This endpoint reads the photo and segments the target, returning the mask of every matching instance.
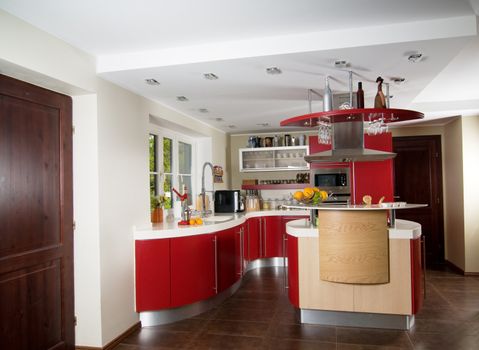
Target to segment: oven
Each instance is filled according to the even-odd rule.
[[[329,196],[328,200],[324,203],[338,204],[345,203],[343,204],[349,203],[351,196],[350,173],[350,169],[345,167],[343,168],[324,168],[312,169],[310,180],[311,185],[319,188],[328,192]]]

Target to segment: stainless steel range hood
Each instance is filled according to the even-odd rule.
[[[361,117],[356,120],[332,123],[332,150],[308,155],[304,157],[305,161],[309,163],[331,162],[372,161],[379,161],[394,158],[396,153],[373,150],[364,148],[364,124]]]

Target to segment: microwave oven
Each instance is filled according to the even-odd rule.
[[[350,176],[350,168],[319,168],[311,171],[310,184],[328,192],[330,195],[328,202],[347,202],[350,198],[351,193]]]
[[[216,190],[214,197],[214,209],[216,213],[231,213],[240,212],[244,211],[244,202],[243,202],[240,194],[240,190]]]

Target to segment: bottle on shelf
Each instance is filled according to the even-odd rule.
[[[362,88],[362,82],[358,82],[358,89],[356,93],[357,106],[358,110],[360,108],[364,108],[364,92]]]
[[[383,79],[380,77],[378,77],[376,81],[378,84],[378,89],[377,93],[375,97],[374,108],[386,108],[385,96],[384,95],[382,91],[382,87]]]
[[[329,76],[326,76],[326,85],[324,90],[323,99],[323,111],[330,111],[332,110],[333,102],[333,97],[332,92],[329,85]]]

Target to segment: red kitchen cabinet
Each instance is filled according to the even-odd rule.
[[[362,204],[362,199],[364,195],[370,195],[372,198],[372,203],[376,204],[383,195],[386,202],[393,202],[393,159],[388,160],[368,162],[357,162],[351,163],[351,176],[354,180],[352,190],[354,194],[355,204]],[[391,133],[384,133],[384,134],[372,136],[366,134],[364,139],[365,147],[371,149],[383,151],[392,152],[392,137]]]
[[[247,219],[246,228],[247,243],[246,248],[246,254],[248,261],[252,261],[258,259],[262,257],[262,249],[260,237],[260,225],[262,221],[260,217],[253,218]]]
[[[186,237],[172,238],[170,242],[171,262],[171,307],[176,307],[185,305],[209,298],[216,294],[218,271],[216,268],[215,261],[218,243],[216,235],[212,234],[205,234],[203,235],[195,235]]]
[[[136,312],[158,310],[170,307],[170,239],[155,239],[153,240],[137,240],[135,243],[135,248],[136,308]]]
[[[236,240],[237,233],[236,235],[237,228],[231,228],[216,233],[217,241],[217,259],[218,281],[218,293],[228,288],[238,280],[240,276],[237,275],[237,259],[239,258],[239,254],[236,249],[237,244]]]
[[[282,226],[283,222],[281,216],[266,216],[261,219],[263,219],[263,231],[262,229],[263,237],[263,244],[262,244],[264,248],[263,257],[267,258],[276,257],[284,257],[283,248],[283,236],[282,234],[284,230]]]
[[[288,288],[288,296],[290,301],[295,307],[299,308],[299,280],[298,257],[298,238],[291,235],[287,235],[287,246],[288,268],[288,274],[287,278]]]

